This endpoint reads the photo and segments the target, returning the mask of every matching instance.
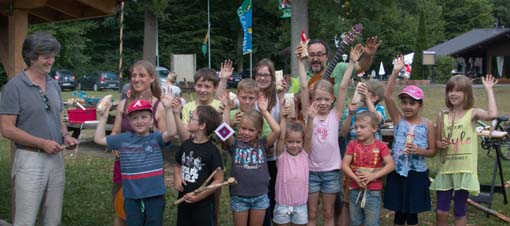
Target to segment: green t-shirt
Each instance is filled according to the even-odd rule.
[[[339,86],[343,77],[344,74],[347,69],[348,65],[348,63],[346,63],[340,62],[342,63],[337,63],[337,64],[334,69],[330,76],[330,77],[335,79],[334,89],[335,95],[335,97],[338,93]],[[307,78],[309,81],[313,74],[309,69],[307,72]],[[356,70],[353,70],[351,77],[352,77],[357,74]]]

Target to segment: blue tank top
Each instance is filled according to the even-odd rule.
[[[406,162],[406,155],[403,154],[403,148],[404,148],[408,132],[411,125],[407,120],[401,119],[394,129],[394,134],[393,153],[393,157],[395,164],[395,171],[400,175],[407,177],[409,171],[412,170],[419,172],[423,172],[428,169],[426,163],[424,156],[420,155],[412,154],[407,155],[407,165]],[[428,129],[425,118],[424,120],[423,118],[421,124],[415,125],[414,132],[414,136],[413,143],[416,144],[419,148],[426,149],[428,148]]]

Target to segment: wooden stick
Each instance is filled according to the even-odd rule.
[[[216,173],[220,170],[222,169],[219,167],[215,169],[211,174],[204,182],[200,187],[200,188],[203,187],[207,186],[210,182]]]
[[[237,184],[237,181],[232,176],[222,183],[216,184],[212,184],[208,186],[202,187],[200,187],[194,191],[192,193],[195,195],[207,190],[211,189],[215,189],[221,187],[233,184]],[[184,197],[181,197],[181,198],[177,200],[172,204],[177,205],[181,203],[184,202]]]

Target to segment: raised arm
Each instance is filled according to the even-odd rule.
[[[271,113],[267,110],[268,104],[268,100],[264,97],[263,93],[260,93],[257,101],[258,107],[264,118],[267,122],[268,123],[271,130],[270,134],[268,134],[267,139],[267,144],[273,144],[280,135],[280,127],[277,121],[272,117]]]
[[[168,94],[170,95],[162,95],[161,99],[161,103],[163,104],[165,112],[166,120],[166,130],[163,134],[163,140],[165,143],[171,140],[171,138],[175,136],[177,134],[176,127],[176,121],[175,121],[173,112],[172,107],[172,103],[174,99],[178,99],[178,97],[174,98],[172,93]]]
[[[123,113],[124,107],[127,101],[127,99],[122,99],[124,100],[120,100],[117,106],[115,113],[115,117],[113,127],[111,133],[112,136],[121,132],[122,115]]]
[[[228,90],[227,89],[221,97],[220,96],[220,101],[221,101],[224,107],[223,113],[223,121],[229,125],[231,120],[230,117],[231,105],[229,104],[230,102],[230,96],[228,92]],[[234,142],[234,136],[231,136],[225,141],[227,145],[227,146],[231,146]]]
[[[309,91],[308,82],[306,75],[305,65],[304,62],[307,58],[302,58],[303,51],[305,51],[306,45],[300,44],[299,46],[298,44],[296,51],[295,50],[298,63],[298,69],[300,84],[301,99],[302,113],[306,119],[306,112],[310,103],[310,98],[309,100],[310,95]]]
[[[290,111],[289,107],[284,103],[283,102],[281,109],[281,111],[282,117],[280,121],[280,125],[281,131],[279,139],[277,143],[276,150],[276,156],[279,157],[284,151],[285,141],[287,122],[287,118]]]
[[[348,105],[348,107],[349,109],[347,117],[343,120],[340,130],[340,136],[347,136],[351,128],[352,119],[353,115],[357,112],[358,108],[358,104],[356,103],[352,103]]]
[[[348,85],[355,65],[360,58],[360,57],[363,53],[363,48],[361,44],[357,44],[353,49],[352,47],[349,58],[349,63],[346,70],[345,71],[338,90],[337,101],[338,101],[335,106],[336,114],[339,119],[342,117],[344,109],[345,101],[345,96]]]
[[[221,65],[221,69],[219,75],[220,80],[216,91],[216,98],[218,99],[222,96],[226,89],[227,85],[227,81],[232,77],[233,71],[233,63],[230,59],[226,59]]]
[[[396,105],[392,95],[394,88],[396,84],[396,80],[399,73],[403,68],[404,66],[404,59],[403,55],[400,55],[395,58],[393,62],[393,68],[392,73],[389,78],[384,92],[384,101],[389,114],[392,121],[394,125],[398,124],[402,116]]]
[[[374,56],[377,50],[381,43],[377,36],[367,38],[366,45],[364,48],[364,53],[359,60],[359,61],[356,66],[356,71],[360,72],[362,71],[366,71],[370,66],[372,62]]]
[[[483,121],[487,121],[495,119],[498,115],[498,111],[497,106],[494,95],[493,88],[496,84],[497,84],[498,80],[494,78],[491,74],[487,74],[486,76],[482,78],[482,82],[484,86],[487,95],[488,101],[488,107],[487,111],[486,111],[482,109],[475,109],[475,111],[472,117],[472,121],[483,120]]]
[[[172,101],[171,108],[172,106],[172,112],[174,116],[175,125],[176,127],[177,133],[181,142],[183,142],[188,139],[191,138],[191,135],[184,124],[179,116],[181,114],[182,110],[182,103],[179,98],[180,97],[175,97]]]
[[[305,129],[304,140],[303,149],[308,153],[310,153],[312,149],[312,140],[313,130],[314,118],[316,115],[318,111],[318,103],[314,101],[309,107],[307,110],[307,116],[305,119]]]
[[[105,132],[109,109],[110,109],[111,105],[112,104],[108,103],[105,106],[104,111],[98,110],[99,120],[98,124],[96,128],[94,139],[95,143],[105,146],[107,145]]]

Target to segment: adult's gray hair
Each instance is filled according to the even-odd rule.
[[[58,54],[60,48],[60,44],[52,35],[45,32],[36,32],[29,35],[24,41],[22,51],[22,55],[25,62],[27,66],[31,67],[31,60],[37,60],[40,55],[51,54]]]

